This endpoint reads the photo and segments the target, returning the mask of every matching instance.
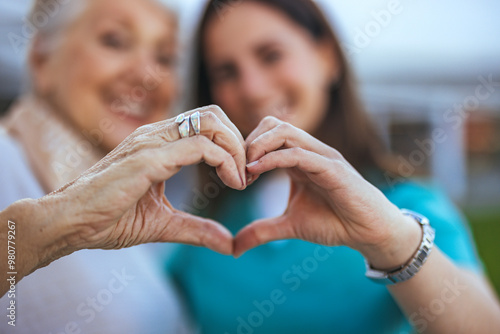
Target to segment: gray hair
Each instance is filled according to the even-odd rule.
[[[33,42],[37,39],[32,38],[31,48],[36,47],[36,52],[47,53],[58,47],[62,40],[64,32],[84,11],[89,0],[34,0],[29,16],[29,22],[33,31],[33,37],[39,37],[35,46]],[[175,14],[177,13],[176,1],[172,0],[152,0],[165,6],[170,11]]]
[[[84,11],[86,1],[78,0],[35,0],[29,15],[29,21],[35,30],[34,39],[32,39],[31,47],[36,48],[35,52],[47,53],[57,47],[61,41],[63,33],[68,26]],[[37,42],[36,46],[33,41]]]

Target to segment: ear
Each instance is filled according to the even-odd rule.
[[[335,47],[334,42],[326,38],[318,42],[318,49],[322,64],[324,68],[324,73],[328,74],[327,78],[328,82],[337,82],[340,78],[342,71],[342,65],[341,58]]]
[[[42,96],[48,94],[51,84],[51,79],[49,67],[50,67],[50,55],[48,51],[44,46],[45,43],[42,41],[42,37],[38,35],[34,38],[31,48],[29,52],[28,59],[31,75],[32,77],[33,89],[35,93]]]

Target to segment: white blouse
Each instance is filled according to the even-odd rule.
[[[0,333],[40,333],[44,334],[77,333],[115,334],[131,333],[192,333],[183,304],[172,283],[162,270],[161,258],[172,245],[143,245],[135,247],[116,251],[90,250],[79,251],[60,259],[24,278],[16,287],[16,327],[8,326],[7,309],[10,300],[7,295],[0,299]],[[30,169],[21,147],[0,129],[0,211],[21,198],[39,198],[45,194]],[[23,236],[17,235],[18,240]]]

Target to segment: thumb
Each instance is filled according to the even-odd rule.
[[[183,212],[177,211],[169,222],[164,232],[160,237],[160,241],[165,242],[181,243],[190,245],[206,247],[222,254],[229,255],[233,254],[233,236],[230,231],[220,224],[212,220],[203,218]]]
[[[237,258],[247,251],[260,245],[267,243],[271,241],[296,238],[296,234],[292,226],[289,222],[289,218],[284,215],[280,216],[281,217],[260,220],[253,222],[238,232],[238,233],[234,239],[234,256]]]

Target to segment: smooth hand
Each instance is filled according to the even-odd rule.
[[[376,188],[364,179],[342,156],[339,152],[321,142],[305,132],[273,117],[266,117],[247,139],[247,159],[250,163],[247,167],[247,172],[255,178],[262,173],[276,169],[287,169],[291,179],[291,190],[288,207],[283,215],[279,217],[257,221],[242,229],[235,238],[235,255],[237,256],[254,247],[273,240],[286,239],[300,239],[324,245],[345,245],[360,251],[372,263],[381,267],[396,266],[410,257],[412,251],[401,254],[400,250],[409,248],[402,242],[414,242],[416,249],[420,232],[417,223],[407,220],[393,204]]]

